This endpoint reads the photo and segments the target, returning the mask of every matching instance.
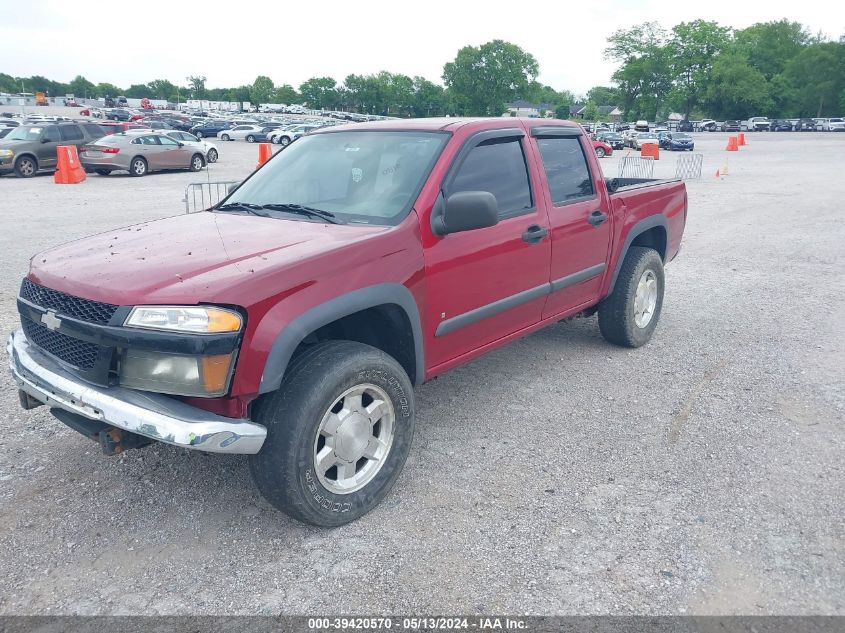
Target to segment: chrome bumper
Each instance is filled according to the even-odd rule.
[[[79,415],[159,441],[181,447],[217,453],[255,454],[260,450],[266,437],[266,428],[248,420],[228,418],[202,410],[170,397],[118,387],[104,388],[83,382],[28,342],[22,331],[18,330],[10,336],[7,345],[12,375],[21,390],[50,407],[57,407]]]

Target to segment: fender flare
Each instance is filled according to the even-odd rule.
[[[661,214],[648,217],[638,222],[632,226],[626,237],[614,270],[612,278],[606,295],[609,295],[613,292],[618,275],[631,244],[638,236],[655,227],[662,227],[666,233],[667,239],[667,249],[668,247],[668,223],[666,217]]]
[[[321,327],[341,318],[368,308],[386,304],[394,304],[399,306],[407,316],[413,334],[415,355],[415,384],[422,384],[425,372],[422,329],[419,311],[416,301],[407,287],[398,283],[385,283],[363,288],[334,298],[310,309],[289,322],[276,337],[266,361],[258,392],[262,394],[277,390],[280,386],[288,364],[296,348],[307,336]]]

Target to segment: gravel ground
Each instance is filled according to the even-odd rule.
[[[690,213],[681,256],[667,268],[667,293],[661,322],[650,345],[635,351],[604,344],[593,317],[556,325],[462,367],[418,389],[418,433],[403,475],[381,508],[353,524],[330,532],[303,526],[272,510],[252,488],[245,458],[195,453],[161,445],[111,458],[40,408],[24,413],[6,371],[0,379],[0,614],[168,614],[449,613],[500,612],[542,614],[845,614],[843,430],[845,339],[842,205],[845,134],[748,134],[749,147],[728,156],[723,134],[695,135],[706,160],[703,180],[689,183]],[[32,254],[57,243],[127,224],[180,213],[183,187],[206,174],[168,173],[139,178],[93,176],[78,186],[56,186],[50,176],[0,179],[0,331],[16,328],[15,293]],[[244,143],[227,143],[209,179],[240,179],[253,167],[258,149]],[[672,175],[675,156],[664,152],[655,175]],[[618,155],[603,161],[607,173],[615,175]],[[728,177],[713,177],[729,156]]]

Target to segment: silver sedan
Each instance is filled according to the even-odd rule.
[[[149,171],[174,169],[188,169],[192,171],[201,171],[207,160],[202,150],[195,144],[186,144],[161,133],[131,134],[122,133],[106,136],[82,148],[79,160],[87,171],[93,171],[101,175],[107,175],[116,170],[127,170],[133,176],[145,176]]]

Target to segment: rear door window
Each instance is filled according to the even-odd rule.
[[[492,193],[497,199],[500,219],[528,213],[534,207],[526,163],[520,139],[514,138],[485,140],[472,149],[460,165],[449,189],[449,194],[466,191],[484,191]]]
[[[45,129],[43,138],[48,142],[52,142],[56,143],[60,142],[61,136],[59,131],[58,126],[50,126]]]
[[[560,205],[595,196],[592,180],[582,145],[578,138],[567,137],[551,138],[537,138],[538,145],[546,173],[553,204]]]
[[[80,128],[76,125],[63,125],[59,127],[61,139],[63,141],[72,141],[83,140],[84,137]]]

